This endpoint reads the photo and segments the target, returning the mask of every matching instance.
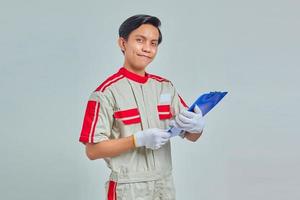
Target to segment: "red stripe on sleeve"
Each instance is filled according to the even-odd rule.
[[[178,95],[180,99],[181,104],[185,107],[188,108],[188,106],[181,97],[182,96]]]
[[[79,141],[84,142],[89,142],[89,135],[92,128],[92,124],[94,117],[96,105],[96,102],[94,101],[88,101],[86,109],[83,123],[80,137]]]
[[[95,110],[97,106],[97,102],[95,101],[88,101],[86,109],[83,123],[81,132],[79,141],[82,142],[89,142],[89,138],[92,128],[94,131],[93,120],[94,122],[95,116]],[[98,103],[98,111],[99,109],[100,103]],[[95,122],[94,124],[96,124],[96,120]],[[97,113],[96,113],[97,115],[99,114]]]
[[[100,104],[98,101],[97,106],[97,110],[95,115],[96,119],[94,121],[93,127],[91,135],[91,142],[94,143],[94,140],[95,128],[97,124],[99,115],[100,108]]]

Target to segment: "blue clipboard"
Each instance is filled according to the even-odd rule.
[[[200,96],[198,98],[189,108],[188,111],[189,111],[193,112],[196,105],[201,109],[202,113],[203,117],[204,116],[213,108],[217,105],[228,92],[218,92],[214,91],[216,92],[211,92],[203,94]]]
[[[216,92],[211,92],[200,95],[194,103],[189,107],[188,111],[194,112],[194,109],[196,105],[201,109],[202,113],[203,117],[204,116],[218,104],[228,92],[220,92],[214,91]],[[179,135],[183,132],[181,129],[174,127],[170,127],[167,131],[171,133],[171,137],[173,137]]]

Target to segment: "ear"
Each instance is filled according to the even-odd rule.
[[[123,37],[119,37],[118,42],[118,44],[122,52],[124,52],[126,49],[126,44],[125,46],[126,41]]]

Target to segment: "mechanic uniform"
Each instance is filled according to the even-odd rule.
[[[79,141],[83,143],[97,143],[106,140],[127,137],[139,131],[152,128],[168,129],[169,121],[183,109],[187,109],[187,106],[177,92],[170,81],[158,76],[146,73],[144,77],[129,71],[125,68],[121,67],[118,72],[106,79],[90,96],[87,105]],[[108,200],[168,200],[175,199],[175,192],[172,175],[171,145],[169,141],[159,149],[155,150],[139,147],[115,157],[105,158],[107,165],[111,170],[110,178],[105,185]]]

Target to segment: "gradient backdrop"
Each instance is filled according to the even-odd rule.
[[[0,198],[8,200],[32,199],[37,200],[97,200],[104,199],[104,182],[108,179],[109,171],[103,160],[89,161],[85,155],[84,148],[78,141],[88,95],[109,75],[116,72],[123,63],[123,56],[117,45],[118,27],[129,16],[142,13],[154,15],[161,19],[163,40],[155,61],[148,67],[148,71],[170,79],[187,102],[190,105],[198,95],[204,92],[219,90],[229,92],[222,102],[206,117],[206,126],[203,136],[195,143],[175,137],[172,142],[174,176],[177,192],[177,199],[234,200],[283,200],[300,200],[299,186],[300,182],[299,168],[300,162],[299,106],[300,98],[299,90],[300,60],[300,2],[295,0],[275,1],[267,0],[187,1],[100,1],[78,1],[64,0],[40,1],[36,0],[20,1],[12,0],[1,3],[0,10],[0,68],[0,101],[1,145]]]

